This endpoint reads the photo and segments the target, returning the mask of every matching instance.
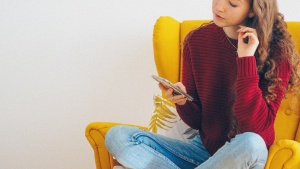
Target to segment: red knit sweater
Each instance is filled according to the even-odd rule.
[[[277,76],[282,79],[281,87],[275,89],[277,95],[276,99],[267,104],[262,95],[266,92],[266,84],[264,79],[259,79],[256,66],[256,61],[254,56],[238,58],[235,52],[236,50],[226,37],[222,28],[218,27],[214,24],[210,24],[199,28],[193,31],[187,36],[183,54],[182,77],[182,82],[190,95],[199,101],[189,102],[182,106],[177,105],[176,108],[182,120],[191,127],[198,130],[204,145],[209,152],[213,155],[228,139],[228,132],[230,131],[232,112],[235,115],[241,132],[254,132],[260,135],[264,140],[268,147],[274,142],[274,120],[281,101],[291,73],[291,65],[286,61],[277,62],[276,67]],[[236,46],[238,40],[229,39]]]

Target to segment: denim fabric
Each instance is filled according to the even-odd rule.
[[[267,158],[268,152],[263,139],[257,134],[248,132],[238,135],[229,142],[228,142],[212,156],[207,151],[203,145],[201,140],[198,135],[194,139],[187,143],[160,135],[132,127],[124,126],[116,126],[111,128],[106,135],[105,144],[109,152],[125,167],[135,169],[205,169],[249,169],[247,168],[256,169],[263,169]]]

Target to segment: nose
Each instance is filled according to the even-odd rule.
[[[223,12],[224,10],[224,0],[216,0],[215,5],[215,9],[219,12]]]

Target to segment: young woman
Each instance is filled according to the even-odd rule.
[[[106,136],[106,145],[111,154],[125,167],[137,169],[154,169],[158,168],[163,169],[190,169],[194,168],[199,169],[235,169],[248,168],[263,169],[267,160],[268,150],[274,140],[274,120],[286,88],[290,89],[298,84],[297,66],[298,62],[298,56],[295,52],[293,43],[286,27],[283,16],[278,11],[276,0],[213,0],[212,6],[213,16],[213,22],[205,25],[189,33],[185,40],[183,54],[182,81],[175,84],[197,100],[190,103],[183,95],[172,95],[172,89],[167,89],[160,85],[161,90],[166,90],[166,97],[175,104],[179,115],[183,121],[193,128],[199,130],[199,135],[188,143],[175,140],[135,128],[118,126],[111,129]]]

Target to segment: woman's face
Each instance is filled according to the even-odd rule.
[[[248,16],[252,17],[253,13],[250,6],[250,0],[213,0],[212,6],[213,16],[213,20],[216,25],[220,27],[226,27],[233,26],[244,25],[245,22]]]

